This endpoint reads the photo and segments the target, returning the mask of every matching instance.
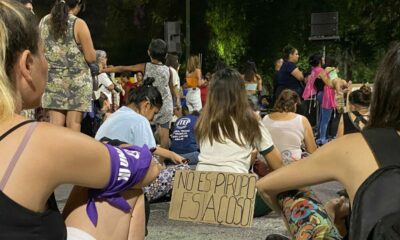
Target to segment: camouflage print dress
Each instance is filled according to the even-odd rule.
[[[74,27],[77,17],[69,14],[67,31],[65,37],[60,39],[56,40],[51,33],[51,16],[47,14],[41,21],[39,26],[41,36],[43,40],[45,48],[45,55],[49,65],[48,80],[42,100],[42,107],[48,109],[67,110],[72,111],[91,112],[92,88],[92,82],[89,68],[84,58],[83,54],[75,40],[74,33]]]

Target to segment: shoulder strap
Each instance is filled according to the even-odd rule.
[[[149,62],[146,62],[144,65],[143,79],[146,74],[146,72],[148,68]]]
[[[14,131],[23,126],[29,123],[34,122],[36,121],[34,120],[28,120],[24,121],[16,125],[10,129],[0,136],[0,141],[1,141],[10,134]]]
[[[1,192],[4,188],[16,164],[19,158],[26,146],[33,132],[33,131],[37,125],[37,122],[35,122],[35,123],[31,125],[25,134],[23,139],[18,147],[11,160],[7,168],[3,177],[0,182],[0,190]]]
[[[400,165],[398,158],[400,155],[400,136],[398,135],[396,130],[389,128],[377,128],[375,129],[365,129],[361,132],[364,138],[368,144],[370,148],[373,153],[376,160],[381,168],[396,165]]]
[[[352,112],[356,117],[355,121],[357,124],[361,121],[363,124],[367,124],[368,120],[367,122],[367,118],[366,120],[363,115],[361,115],[358,111],[354,111]]]

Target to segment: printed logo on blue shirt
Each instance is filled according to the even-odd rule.
[[[187,128],[187,126],[191,123],[191,119],[189,118],[188,118],[184,117],[186,118],[181,118],[176,124],[176,128],[179,129],[183,129]]]

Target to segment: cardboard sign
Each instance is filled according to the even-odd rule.
[[[254,210],[256,190],[255,186],[257,179],[254,174],[244,174],[213,172],[191,171],[177,171],[174,180],[172,196],[169,212],[169,218],[175,220],[199,222],[218,224],[240,227],[248,227],[252,225]]]

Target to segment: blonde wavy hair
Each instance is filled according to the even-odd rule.
[[[39,33],[36,20],[33,14],[26,9],[21,4],[8,0],[0,0],[0,83],[0,122],[1,122],[13,116],[16,110],[16,106],[22,100],[17,98],[14,79],[12,79],[12,71],[20,53],[25,50],[29,49],[34,54],[38,53]]]
[[[187,72],[190,73],[194,72],[196,69],[200,69],[201,68],[200,63],[200,61],[199,56],[195,55],[191,55],[188,60],[187,65]]]

